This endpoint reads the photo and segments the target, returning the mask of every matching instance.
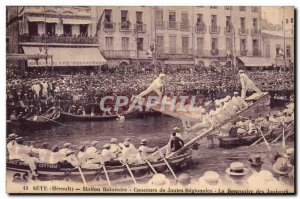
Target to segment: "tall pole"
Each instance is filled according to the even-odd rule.
[[[157,34],[156,19],[156,14],[157,8],[155,5],[154,10],[154,57],[153,55],[155,73],[156,71],[156,60],[157,56],[156,58],[157,54]],[[163,24],[162,25],[163,27]]]
[[[47,41],[48,37],[47,39],[46,23],[46,15],[45,6],[43,6],[44,14],[44,25],[45,39],[45,48],[44,46],[45,54],[47,55],[48,51],[47,53]],[[47,58],[48,60],[47,56],[46,56],[46,72],[48,72],[48,69]]]
[[[233,48],[231,49],[233,52],[232,60],[233,66],[234,71],[236,71],[236,54],[235,39],[235,28],[233,26],[232,12],[232,8],[230,5],[230,21],[231,19],[230,24],[231,32],[232,42],[232,46]]]
[[[286,52],[285,37],[285,20],[284,9],[284,5],[283,8],[283,36],[284,50],[284,58],[283,56],[284,60],[284,66],[286,66]]]
[[[138,31],[140,24],[136,22],[136,42],[137,46],[136,44],[137,48],[137,53],[136,51],[137,55],[137,63],[139,69],[139,39],[138,35],[139,29]]]

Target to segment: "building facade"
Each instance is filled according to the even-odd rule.
[[[100,48],[107,59],[118,60],[119,58],[138,59],[150,59],[149,52],[150,46],[155,46],[153,53],[156,60],[161,61],[166,64],[202,64],[207,66],[216,61],[225,63],[229,61],[228,57],[235,52],[236,56],[261,56],[261,12],[260,7],[252,7],[238,6],[234,7],[224,6],[199,6],[193,7],[163,6],[161,7],[98,7],[97,10],[101,26],[99,33]],[[142,24],[138,32],[136,28],[138,23]]]
[[[7,35],[9,35],[7,53],[18,53],[27,55],[40,54],[49,54],[53,55],[53,60],[28,60],[26,66],[27,67],[42,67],[46,66],[57,67],[84,67],[88,66],[93,67],[103,65],[105,61],[98,50],[99,42],[96,32],[95,19],[95,11],[93,7],[71,6],[73,7],[63,6],[9,6],[7,9]]]

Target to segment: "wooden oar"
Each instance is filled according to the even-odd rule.
[[[156,175],[157,173],[157,172],[152,165],[148,160],[144,160],[149,166]]]
[[[268,143],[261,130],[261,127],[259,130],[262,136],[267,147],[270,153],[272,150],[270,144]]]
[[[38,116],[41,117],[47,120],[54,122],[63,126],[67,126],[63,124],[54,120],[43,116]]]
[[[111,183],[106,169],[105,164],[104,162],[102,165],[107,181],[109,186],[111,187]]]
[[[161,149],[159,149],[159,153],[162,158],[166,164],[168,168],[172,174],[175,180],[176,181],[177,181],[177,177],[174,172],[167,160],[165,158],[162,152],[161,153]]]
[[[85,186],[87,186],[87,184],[84,176],[82,170],[80,166],[76,166],[76,167],[78,170],[80,174],[82,179]]]
[[[261,138],[260,138],[250,145],[250,146],[254,146],[260,142],[263,138],[262,136]],[[269,132],[265,134],[265,136],[269,135],[273,130],[272,128],[270,131],[269,129]]]
[[[282,134],[278,135],[271,143],[272,144],[276,142],[281,138]],[[288,125],[287,128],[288,129],[293,123],[292,123]]]
[[[285,129],[283,124],[282,123],[283,128],[282,137],[282,148],[285,153],[286,148],[285,139]]]
[[[136,186],[137,184],[136,180],[129,166],[125,161],[126,160],[120,161],[122,160],[119,160],[122,165],[123,163],[126,167],[129,173],[135,184]]]

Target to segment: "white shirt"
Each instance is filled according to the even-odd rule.
[[[111,144],[110,147],[110,151],[114,153],[122,152],[121,151],[121,149],[119,145],[117,144]]]
[[[7,145],[7,149],[9,154],[9,158],[10,160],[13,159],[17,159],[15,158],[16,154],[16,147],[15,149],[16,144],[17,144],[15,140],[11,140]]]
[[[47,149],[40,149],[32,148],[32,150],[34,153],[38,153],[39,155],[39,161],[43,163],[49,163],[50,159],[50,158],[52,151],[51,151]]]
[[[65,155],[58,152],[52,152],[50,155],[49,163],[51,164],[55,164],[59,162],[60,161],[66,160],[65,159]]]
[[[239,108],[239,109],[243,109],[242,108],[247,106],[247,104],[244,99],[243,99],[239,96],[233,96],[231,101],[233,105]]]
[[[152,84],[148,87],[154,90],[159,89],[163,86],[163,82],[161,78],[159,77],[158,77],[151,83]]]
[[[97,148],[93,146],[91,146],[87,148],[85,152],[85,153],[89,154],[87,153],[92,154],[93,154],[98,152]]]
[[[116,158],[116,154],[115,154],[109,150],[105,149],[103,149],[101,153],[101,154],[103,157],[105,162],[109,161],[115,158]]]

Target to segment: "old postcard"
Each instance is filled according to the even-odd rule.
[[[294,160],[294,124],[294,51],[294,7],[224,6],[6,6],[6,131],[6,188],[8,193],[57,193],[137,194],[146,193],[175,194],[282,194],[295,193]]]

